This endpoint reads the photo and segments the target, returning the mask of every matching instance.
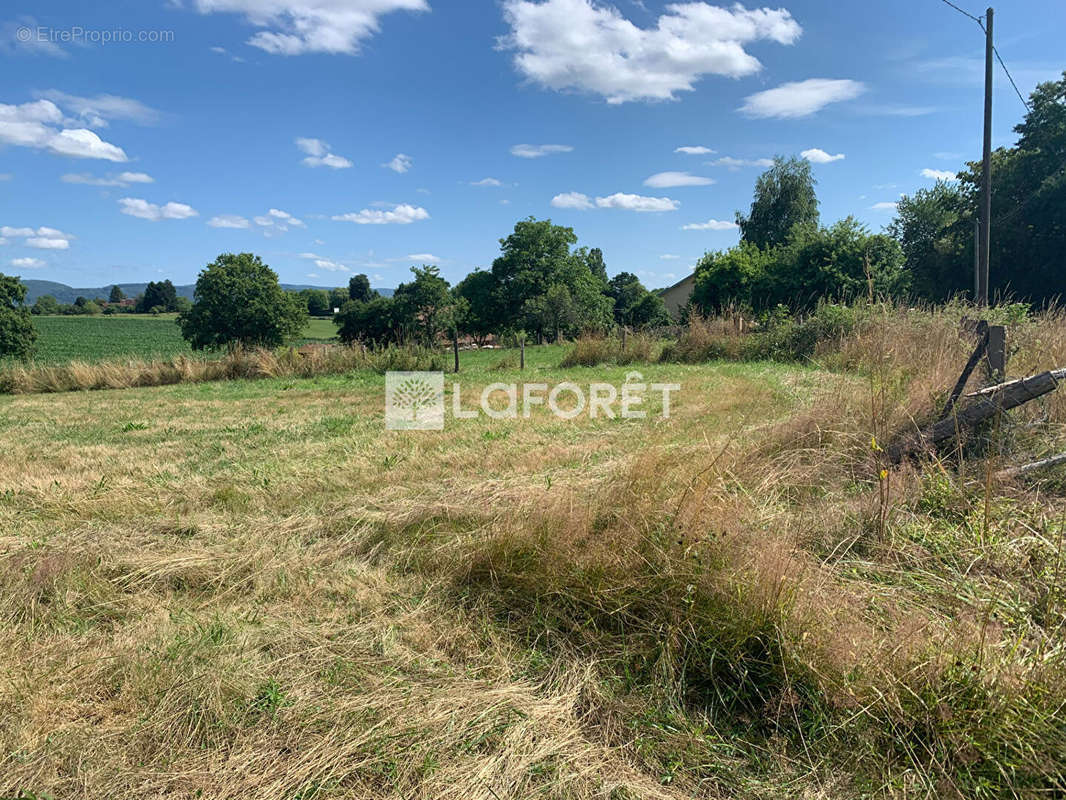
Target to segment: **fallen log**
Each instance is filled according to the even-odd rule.
[[[1026,464],[997,471],[993,476],[998,479],[1015,477],[1036,471],[1049,468],[1066,463],[1066,452],[1047,458]]]
[[[935,448],[939,442],[952,438],[966,429],[971,428],[1001,412],[1009,410],[1055,390],[1060,380],[1066,379],[1066,368],[1055,370],[989,387],[991,391],[974,395],[971,402],[963,408],[954,410],[952,415],[903,438],[887,448],[886,453],[892,463],[897,464],[914,453]]]

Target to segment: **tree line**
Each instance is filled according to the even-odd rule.
[[[621,325],[639,329],[671,323],[659,294],[648,290],[634,274],[624,272],[609,278],[601,249],[578,247],[574,229],[529,217],[500,242],[500,254],[488,269],[476,269],[452,287],[435,266],[412,267],[412,277],[387,298],[372,290],[365,274],[352,277],[347,288],[284,292],[274,272],[254,254],[222,254],[199,274],[193,303],[177,296],[171,281],[153,282],[130,304],[116,285],[107,300],[81,298],[67,307],[46,296],[25,308],[25,287],[17,278],[0,275],[0,355],[30,355],[36,334],[29,313],[178,312],[178,324],[193,347],[274,346],[299,338],[308,315],[333,316],[343,342],[433,344],[443,336],[527,336],[541,343]],[[804,159],[779,157],[757,180],[749,213],[736,213],[742,241],[731,249],[706,253],[697,264],[690,308],[711,314],[729,307],[767,314],[809,309],[825,299],[847,300],[862,296],[882,296],[940,302],[973,291],[974,224],[979,198],[980,162],[972,162],[956,178],[902,197],[891,225],[874,234],[852,217],[822,226],[810,163]],[[990,291],[996,296],[1040,304],[1058,300],[1066,286],[1066,71],[1061,80],[1041,84],[1031,93],[1028,114],[1014,129],[1019,138],[1013,146],[997,148],[992,155],[992,239]]]
[[[803,311],[826,299],[845,301],[868,295],[941,303],[957,296],[974,297],[974,231],[980,193],[981,162],[971,162],[956,178],[900,198],[893,222],[881,233],[873,234],[851,216],[825,227],[820,224],[815,184],[808,161],[780,158],[757,181],[749,214],[736,214],[742,241],[732,249],[708,253],[697,263],[692,305],[703,313],[717,313],[727,306],[766,314],[780,306]],[[1040,305],[1057,301],[1066,289],[1066,71],[1061,80],[1040,84],[1030,96],[1030,109],[1015,131],[1019,136],[1015,146],[998,148],[992,155],[992,247],[990,257],[990,290],[994,298],[1018,300]]]

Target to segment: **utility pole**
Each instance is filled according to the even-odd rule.
[[[986,11],[985,31],[986,35],[985,63],[984,131],[980,222],[981,228],[979,247],[979,289],[977,301],[979,306],[987,306],[989,298],[989,272],[991,209],[991,152],[993,57],[993,9],[989,7]]]

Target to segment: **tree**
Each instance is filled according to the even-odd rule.
[[[1066,293],[1066,282],[1063,278],[1062,255],[1066,250],[1066,75],[1065,71],[1060,80],[1039,84],[1030,96],[1030,110],[1023,121],[1013,129],[1020,136],[1014,148],[998,148],[992,155],[992,218],[990,268],[990,295],[1007,293],[1036,302],[1050,301]],[[981,175],[980,162],[970,162],[968,170],[959,175],[962,191],[976,209]]]
[[[662,298],[659,294],[647,290],[645,293],[632,309],[631,314],[631,326],[638,328],[644,328],[673,325],[673,321]]]
[[[137,313],[145,313],[157,308],[162,312],[172,312],[177,310],[177,297],[176,290],[170,279],[159,282],[149,282],[142,296],[138,296],[136,309]]]
[[[440,333],[450,327],[453,322],[451,312],[455,301],[447,281],[440,276],[438,266],[425,266],[410,268],[415,277],[413,281],[398,286],[393,297],[403,330],[427,346],[432,346]]]
[[[787,239],[792,228],[797,225],[817,225],[819,220],[818,204],[814,188],[815,184],[809,160],[794,157],[787,159],[776,157],[773,165],[757,179],[752,203],[748,216],[744,216],[738,211],[735,217],[741,231],[741,238],[761,248],[783,244]]]
[[[37,337],[37,331],[31,319],[29,310],[24,307],[26,287],[17,276],[7,276],[0,273],[0,358],[9,357],[24,360],[32,355]]]
[[[562,333],[577,326],[580,319],[580,313],[567,286],[563,284],[553,284],[544,294],[526,301],[524,312],[528,319],[533,320],[537,331],[551,331],[553,341],[558,342]]]
[[[636,276],[627,272],[621,272],[609,281],[609,294],[613,301],[615,323],[637,328],[671,324],[671,319],[660,296],[648,291]]]
[[[338,336],[343,343],[350,345],[356,342],[363,342],[369,344],[385,344],[398,342],[401,335],[401,324],[396,303],[392,298],[377,296],[366,302],[349,300],[342,306],[340,311],[334,318],[334,322],[338,327]]]
[[[613,312],[615,321],[622,325],[633,325],[632,312],[647,291],[635,274],[627,272],[622,272],[610,279],[608,292],[613,301]]]
[[[330,297],[327,291],[320,289],[306,289],[299,292],[298,294],[302,302],[311,316],[326,316],[332,314],[332,307],[330,304]]]
[[[725,252],[708,253],[697,263],[695,283],[692,299],[693,305],[706,313],[715,313],[730,305],[758,312],[770,310],[781,304],[799,310],[814,308],[822,299],[847,300],[867,295],[871,287],[877,295],[898,296],[907,290],[910,276],[904,267],[903,253],[898,242],[887,234],[872,234],[853,218],[849,217],[826,228],[804,225],[795,225],[783,245],[764,249],[745,241]]]
[[[36,315],[55,315],[60,313],[60,306],[56,298],[51,295],[43,295],[38,297],[31,309],[31,314]]]
[[[588,251],[587,260],[587,264],[591,273],[605,282],[607,282],[607,269],[603,258],[602,251],[598,248],[593,248]]]
[[[773,267],[775,253],[773,249],[762,249],[750,242],[742,241],[737,246],[725,251],[707,252],[697,263],[695,270],[695,283],[691,300],[693,306],[705,314],[719,313],[730,305],[749,310],[765,307],[768,302],[768,277]]]
[[[117,285],[113,285],[110,291],[108,302],[112,304],[120,304],[126,297],[124,291]]]
[[[497,319],[496,296],[497,284],[493,273],[477,268],[455,286],[454,295],[466,301],[465,312],[459,322],[460,330],[471,335],[480,342],[494,332]]]
[[[885,234],[873,234],[850,215],[826,228],[797,226],[785,246],[778,249],[771,262],[764,300],[766,309],[785,304],[797,309],[811,309],[824,299],[847,301],[866,296],[871,288],[877,296],[898,296],[907,290],[909,277],[904,268],[903,254],[898,241]]]
[[[912,292],[923,299],[943,301],[958,293],[973,289],[973,215],[966,197],[958,184],[939,181],[930,189],[922,189],[898,200],[896,216],[886,230],[900,242],[905,268],[910,275]]]
[[[334,308],[338,310],[343,307],[345,303],[349,301],[349,288],[338,287],[329,291],[330,306],[331,312]]]
[[[368,277],[364,274],[359,274],[351,277],[349,281],[348,290],[348,296],[351,300],[363,302],[368,302],[372,299],[377,296],[377,292],[371,288]]]
[[[224,252],[201,272],[196,283],[194,303],[189,310],[180,314],[178,320],[184,338],[196,349],[232,348],[238,346],[276,347],[301,335],[308,314],[299,300],[282,289],[276,273],[252,253],[233,254]]]
[[[530,217],[515,224],[513,233],[500,241],[501,255],[493,261],[492,272],[497,284],[495,321],[498,327],[520,323],[526,301],[544,295],[550,286],[564,281],[563,274],[571,265],[570,246],[578,241],[572,228],[554,225],[548,220],[538,220]]]

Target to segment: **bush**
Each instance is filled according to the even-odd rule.
[[[577,340],[560,363],[561,367],[580,366],[596,366],[602,364],[610,364],[625,365],[633,363],[648,363],[658,360],[661,347],[657,340],[645,334],[632,334],[627,336],[625,350],[620,337],[584,336]]]

